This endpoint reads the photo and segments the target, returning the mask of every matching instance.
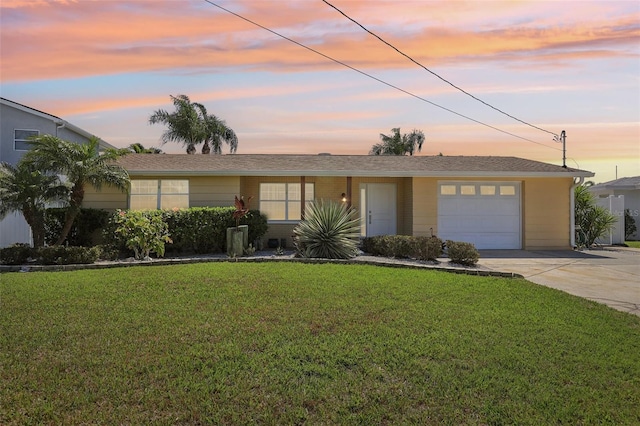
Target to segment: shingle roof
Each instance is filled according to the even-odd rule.
[[[471,176],[475,177],[528,176],[554,176],[561,177],[579,176],[590,177],[594,175],[592,172],[514,157],[482,156],[381,156],[359,155],[281,155],[259,154],[205,155],[169,154],[129,154],[118,161],[133,175],[200,175],[285,176],[391,176],[398,177],[421,176]]]
[[[627,177],[621,178],[607,182],[595,185],[590,189],[636,189],[640,189],[640,175],[635,177]]]

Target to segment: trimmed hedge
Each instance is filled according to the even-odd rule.
[[[11,265],[20,265],[28,263],[29,258],[35,258],[35,250],[28,244],[17,243],[11,246],[0,249],[0,263]]]
[[[474,265],[478,262],[479,258],[479,253],[473,244],[466,242],[459,242],[447,240],[446,245],[448,256],[450,258],[451,262],[470,266]]]
[[[430,237],[422,236],[417,237],[401,235],[384,235],[364,238],[362,242],[362,250],[367,253],[378,256],[401,258],[409,258],[421,260],[435,260],[442,255],[443,249],[443,243],[441,239],[434,236]]]
[[[102,255],[109,255],[109,252],[104,252],[102,246],[87,247],[71,246],[51,246],[38,248],[36,249],[24,244],[18,244],[7,248],[0,249],[0,263],[11,265],[22,265],[27,263],[53,265],[80,264],[88,264],[93,263],[101,258],[106,258]]]
[[[169,235],[173,243],[166,245],[166,252],[192,252],[201,254],[225,252],[226,246],[226,229],[236,225],[232,215],[235,209],[231,207],[201,207],[177,210],[148,210],[143,213],[149,216],[161,216],[163,221],[167,223],[169,230]],[[261,238],[267,231],[267,218],[257,210],[252,210],[240,220],[240,225],[249,225],[249,241],[253,243],[257,239]],[[104,238],[113,242],[116,248],[125,256],[132,252],[126,248],[124,239],[115,235],[116,226],[112,216],[104,231]]]
[[[70,247],[59,245],[61,246],[50,246],[37,249],[38,262],[47,265],[51,265],[55,264],[59,265],[74,264],[90,264],[96,262],[100,256],[101,252],[100,247],[88,247],[68,246]]]
[[[101,243],[102,231],[107,224],[112,213],[104,210],[87,208],[81,208],[64,243],[65,245],[90,247],[95,245]],[[57,240],[61,233],[65,219],[66,208],[50,208],[46,210],[45,221],[45,243],[52,246]]]

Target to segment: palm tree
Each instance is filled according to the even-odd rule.
[[[577,185],[574,191],[575,206],[574,213],[576,229],[580,230],[577,234],[576,243],[580,246],[588,248],[595,244],[598,239],[607,235],[615,225],[616,221],[616,217],[605,208],[598,205],[595,196],[589,190],[590,185]]]
[[[129,145],[128,149],[133,153],[144,153],[157,154],[161,154],[164,152],[160,149],[155,147],[147,148],[146,148],[140,143],[135,143],[130,145]]]
[[[420,151],[425,139],[424,133],[422,131],[413,129],[412,133],[400,135],[400,128],[392,128],[392,135],[380,134],[381,143],[373,145],[369,153],[371,155],[396,155],[400,156],[408,154],[412,156],[416,150]]]
[[[212,150],[214,154],[222,154],[222,143],[229,145],[231,154],[237,152],[238,143],[238,139],[234,131],[226,125],[225,121],[220,119],[214,115],[209,115],[204,105],[197,103],[193,104],[199,109],[201,119],[204,125],[206,138],[205,138],[202,150],[202,154],[209,154]]]
[[[112,186],[124,192],[128,191],[130,181],[127,171],[121,166],[116,163],[117,158],[130,152],[126,149],[108,149],[102,153],[98,151],[99,139],[95,137],[91,138],[87,144],[79,144],[62,140],[49,134],[34,138],[30,143],[32,149],[24,155],[23,160],[33,166],[35,169],[65,175],[71,187],[69,201],[69,206],[65,214],[65,222],[61,234],[55,244],[62,244],[66,238],[81,207],[84,197],[86,184],[88,184],[99,190],[105,185]]]
[[[194,154],[196,145],[204,142],[206,138],[204,123],[199,114],[195,104],[191,102],[188,96],[182,95],[175,96],[170,95],[176,110],[172,114],[162,109],[156,110],[149,119],[150,124],[162,123],[168,126],[168,129],[164,131],[161,138],[163,143],[172,142],[178,142],[186,145],[188,154]]]
[[[0,219],[4,217],[9,213],[15,211],[20,211],[31,228],[34,247],[43,247],[45,240],[45,216],[47,202],[60,201],[68,196],[69,188],[61,183],[57,175],[46,174],[29,163],[21,161],[15,167],[7,163],[0,163]]]

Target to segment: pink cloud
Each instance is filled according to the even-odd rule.
[[[2,81],[18,81],[178,69],[249,68],[284,72],[335,69],[338,65],[279,38],[204,3],[187,7],[182,2],[77,2],[33,3],[14,0],[2,3]],[[347,2],[348,9],[363,21],[383,26],[379,34],[411,56],[428,65],[463,61],[494,60],[549,64],[571,60],[636,55],[638,51],[630,48],[640,41],[639,17],[637,13],[612,19],[591,20],[584,24],[576,20],[568,21],[565,25],[539,26],[525,25],[516,27],[506,24],[491,31],[482,27],[458,27],[457,12],[463,21],[471,18],[467,9],[478,7],[466,2],[433,3],[428,9],[419,3],[407,3],[400,14],[388,13],[394,7],[384,2]],[[330,8],[304,2],[259,2],[233,2],[229,7],[253,19],[340,60],[346,61],[356,67],[377,68],[407,68],[415,66],[372,37],[367,35]],[[522,2],[497,2],[496,13],[509,13]],[[447,10],[450,16],[448,22],[441,22]],[[423,27],[418,26],[419,19],[425,19]],[[387,22],[382,19],[387,10]]]

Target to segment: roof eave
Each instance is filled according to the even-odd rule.
[[[594,173],[585,171],[537,172],[484,172],[472,171],[418,172],[396,171],[377,172],[371,171],[342,171],[310,170],[306,171],[288,170],[275,171],[271,170],[227,170],[223,171],[217,170],[194,171],[166,170],[127,170],[131,176],[235,176],[279,176],[283,177],[298,176],[346,177],[426,177],[449,178],[459,177],[472,178],[555,178],[594,177]]]

